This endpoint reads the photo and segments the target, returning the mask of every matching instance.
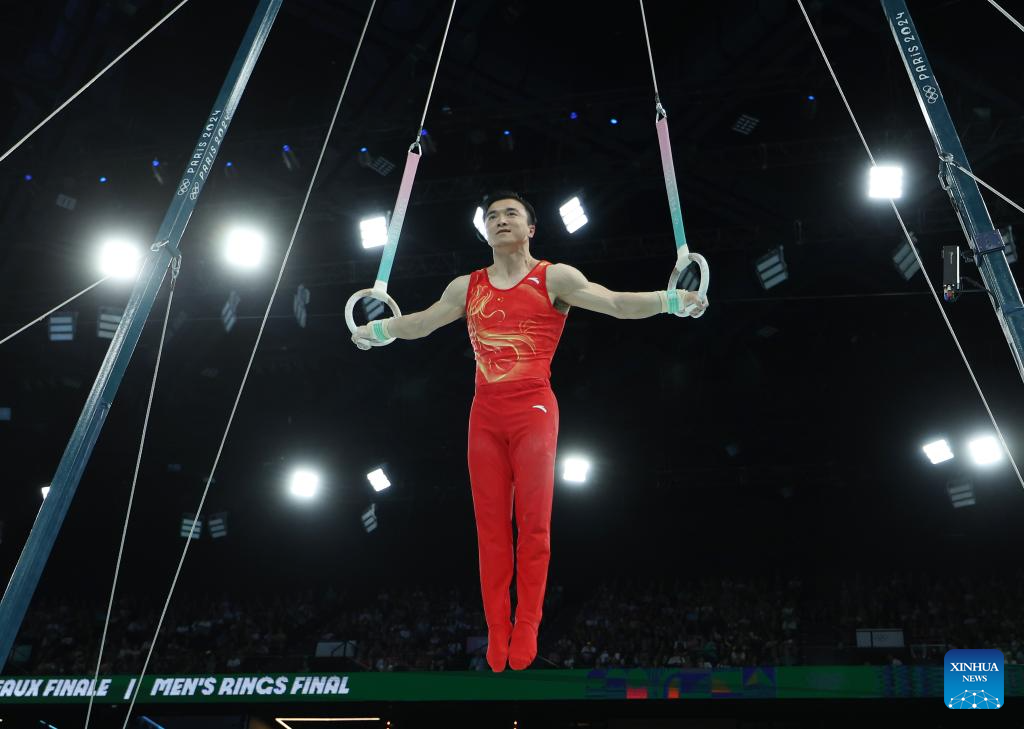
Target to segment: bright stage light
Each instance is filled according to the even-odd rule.
[[[585,483],[590,466],[589,460],[577,457],[569,457],[563,460],[563,480],[573,483]]]
[[[901,167],[893,166],[874,166],[870,169],[869,186],[869,197],[879,199],[899,199],[902,194],[902,187],[903,171]]]
[[[51,486],[42,486],[41,489],[42,497],[43,499],[47,498],[48,495],[50,491]]]
[[[224,257],[233,266],[244,269],[253,269],[259,266],[263,259],[266,246],[266,240],[264,235],[256,229],[240,227],[229,230],[224,247]]]
[[[390,482],[381,468],[379,468],[367,474],[367,478],[375,491],[379,492],[384,490],[391,486],[391,482]]]
[[[364,219],[360,222],[360,231],[362,239],[362,244],[365,249],[384,246],[387,242],[388,234],[387,220],[386,216],[381,215],[370,218]]]
[[[320,482],[320,476],[317,472],[307,469],[296,469],[291,476],[289,489],[291,494],[299,498],[310,499],[314,497],[319,490]]]
[[[106,239],[102,245],[99,256],[99,267],[102,275],[118,279],[130,280],[137,275],[140,267],[141,251],[139,246],[125,239],[117,238]]]
[[[945,438],[923,445],[923,450],[932,464],[938,464],[953,459],[954,455],[952,452],[948,443]]]
[[[988,465],[1000,461],[1003,456],[1002,449],[997,439],[992,436],[983,436],[975,439],[969,442],[968,448],[976,464],[981,465]]]
[[[562,205],[559,209],[560,214],[567,231],[571,234],[575,232],[588,223],[588,219],[583,208],[579,198],[574,196],[574,197]]]
[[[473,224],[476,229],[482,237],[486,239],[486,229],[484,221],[484,212],[483,208],[478,206],[474,215]]]

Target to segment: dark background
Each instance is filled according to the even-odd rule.
[[[939,572],[954,564],[1014,565],[1024,496],[1008,462],[983,470],[967,462],[966,439],[992,426],[920,273],[905,282],[891,260],[903,236],[888,204],[866,198],[867,158],[795,2],[648,2],[655,67],[669,120],[688,238],[712,265],[711,307],[703,319],[623,321],[573,310],[552,369],[561,408],[560,454],[585,453],[595,464],[583,488],[556,481],[552,578],[568,584],[610,574],[755,573],[908,567]],[[476,547],[464,450],[474,367],[463,325],[366,353],[352,346],[341,313],[349,294],[372,283],[381,251],[361,249],[358,219],[393,207],[406,149],[415,137],[449,7],[446,3],[381,0],[377,7],[204,511],[228,513],[229,538],[194,543],[178,590],[233,584],[279,593],[307,584],[475,580]],[[611,289],[643,291],[664,287],[675,255],[655,132],[653,90],[638,5],[477,0],[458,4],[426,121],[432,143],[421,162],[390,288],[405,312],[427,307],[452,278],[491,262],[469,223],[481,192],[496,187],[521,190],[539,210],[533,255],[572,264]],[[181,245],[184,254],[121,576],[128,590],[165,590],[180,552],[179,520],[198,503],[366,14],[367,2],[286,0]],[[93,250],[107,230],[125,230],[151,242],[256,3],[193,0],[0,167],[0,333],[5,334],[94,281]],[[94,335],[98,306],[123,306],[130,287],[110,283],[78,299],[75,342],[51,343],[43,323],[0,348],[0,406],[12,407],[12,421],[0,423],[0,574],[10,574],[109,342]],[[905,164],[905,195],[899,204],[935,282],[941,276],[940,246],[965,242],[949,201],[937,184],[935,151],[881,9],[876,3],[809,2],[810,13],[876,158]],[[173,6],[167,1],[41,0],[0,10],[0,146],[6,149]],[[1018,98],[1020,34],[984,2],[914,2],[915,20],[976,174],[1014,198],[1019,193],[1024,101]],[[46,593],[106,593],[123,520],[166,299],[164,287],[39,587]],[[1012,449],[1021,441],[1021,381],[986,296],[976,292],[945,308]],[[275,255],[256,275],[227,270],[218,252],[226,226],[239,219],[266,229]],[[318,501],[297,503],[286,494],[286,474],[298,462],[318,465],[326,478]],[[790,279],[767,292],[758,284],[753,261],[781,244]],[[572,237],[563,230],[557,207],[578,193],[591,222]],[[977,506],[953,510],[945,482],[963,474],[974,480]],[[927,462],[921,444],[945,435],[959,457],[936,468]],[[306,329],[291,317],[292,294],[300,283],[312,291]],[[241,295],[238,324],[226,334],[219,313],[232,289]],[[387,177],[358,164],[361,147],[398,165]],[[384,462],[394,487],[374,495],[364,475]],[[1022,215],[989,195],[996,225],[1022,224]],[[367,535],[359,514],[376,502],[380,528]],[[760,119],[749,136],[731,130],[740,113]],[[282,161],[281,145],[291,145],[301,166],[291,172]],[[73,212],[54,205],[58,193],[77,198]]]

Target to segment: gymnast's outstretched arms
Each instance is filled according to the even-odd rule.
[[[361,349],[370,349],[369,341],[381,341],[388,338],[413,339],[425,337],[440,327],[453,322],[464,316],[466,297],[470,275],[465,275],[457,278],[448,285],[439,300],[426,309],[421,311],[377,321],[358,327],[352,335],[352,341]]]
[[[621,319],[642,319],[661,313],[676,313],[691,304],[697,306],[696,311],[701,311],[708,305],[696,293],[683,290],[678,291],[622,292],[612,291],[601,285],[590,281],[577,269],[566,264],[555,264],[550,267],[547,280],[549,292],[566,304],[608,315]]]
[[[699,313],[708,305],[697,293],[681,290],[638,292],[617,292],[590,281],[577,269],[566,264],[555,264],[550,266],[547,276],[548,293],[565,304],[623,319],[641,319],[664,313],[677,313],[692,304]],[[356,328],[351,340],[361,349],[369,349],[372,341],[382,341],[389,338],[414,339],[425,337],[440,327],[464,317],[467,290],[470,276],[459,276],[447,286],[440,299],[425,310],[392,318],[378,320]]]

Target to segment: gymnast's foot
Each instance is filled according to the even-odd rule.
[[[537,626],[529,622],[517,620],[512,631],[508,660],[509,666],[514,670],[522,670],[528,668],[536,658],[537,650]]]
[[[502,672],[505,668],[509,652],[509,641],[512,630],[511,622],[508,625],[488,626],[488,643],[486,655],[487,662],[493,672]]]

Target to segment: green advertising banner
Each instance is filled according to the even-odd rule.
[[[137,676],[106,676],[95,682],[89,677],[0,677],[0,704],[57,704],[86,703],[92,695],[97,703],[116,704],[129,702],[133,691],[139,691],[137,702],[144,704],[266,703],[361,701],[506,701],[539,700],[819,699],[926,698],[942,696],[943,667],[860,667],[752,667],[712,670],[690,669],[636,669],[540,670],[495,674],[488,672],[405,672],[381,673],[147,676],[140,683]],[[1006,665],[1005,686],[1007,696],[1024,696],[1024,667]]]

